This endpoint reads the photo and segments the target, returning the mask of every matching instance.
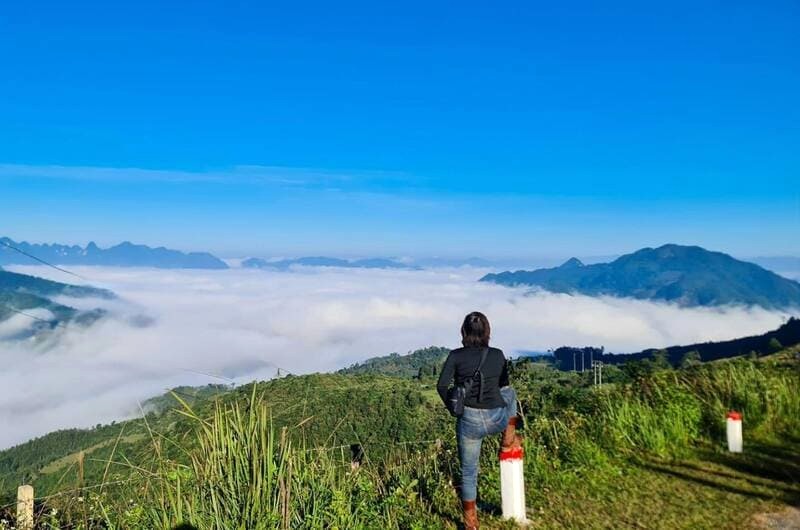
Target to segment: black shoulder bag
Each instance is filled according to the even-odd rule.
[[[479,401],[481,401],[483,396],[483,379],[482,368],[489,352],[489,348],[484,348],[482,354],[480,362],[476,370],[472,376],[464,380],[463,384],[454,386],[448,389],[446,405],[452,416],[459,417],[463,415],[466,397],[468,396],[476,379],[478,380],[479,388]]]

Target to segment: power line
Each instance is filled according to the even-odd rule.
[[[293,376],[297,375],[289,370],[277,365],[273,362],[265,359],[261,359],[263,363],[276,369],[276,377],[280,377],[282,371],[286,375],[293,375]]]
[[[0,305],[6,309],[10,311],[27,317],[35,320],[50,324],[51,325],[61,327],[67,327],[57,320],[50,320],[40,317],[31,314],[24,311],[19,310],[5,304]]]
[[[210,377],[218,379],[227,381],[232,384],[236,385],[236,380],[223,376],[217,374],[209,373],[197,370],[187,369],[184,368],[180,370],[187,372]]]
[[[54,269],[73,276],[85,281],[89,281],[88,279],[78,274],[65,269],[50,263],[38,257],[16,247],[17,246],[12,245],[1,239],[0,240],[0,244],[6,247],[30,258],[45,265]]]

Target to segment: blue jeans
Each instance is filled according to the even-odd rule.
[[[480,453],[483,438],[504,431],[510,419],[517,415],[517,397],[513,388],[507,386],[500,389],[501,396],[506,403],[506,407],[491,409],[480,409],[465,407],[463,415],[457,419],[456,429],[462,479],[461,496],[464,501],[477,500],[477,483]]]

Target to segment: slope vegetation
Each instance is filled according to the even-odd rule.
[[[0,453],[0,473],[9,503],[19,481],[31,481],[40,495],[57,493],[41,506],[42,513],[58,512],[47,522],[61,526],[170,529],[185,521],[201,528],[457,528],[459,513],[457,493],[458,474],[453,424],[431,391],[432,377],[403,378],[378,375],[317,374],[287,377],[212,395],[189,406],[175,393],[175,409],[151,414],[147,418],[81,431],[60,431]],[[511,376],[520,396],[526,420],[525,441],[529,516],[536,528],[754,528],[765,516],[800,500],[800,411],[798,347],[760,359],[735,358],[674,369],[654,365],[601,387],[593,386],[587,374],[559,372],[547,364],[525,359],[513,365]],[[483,444],[480,506],[485,528],[512,528],[500,520],[496,439]],[[741,456],[726,453],[724,443],[725,413],[732,408],[744,413],[747,450]],[[361,463],[356,470],[350,465],[354,454]]]

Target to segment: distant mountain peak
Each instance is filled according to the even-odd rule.
[[[380,258],[368,258],[352,260],[322,256],[310,256],[304,257],[274,261],[270,261],[260,258],[249,258],[242,261],[241,266],[244,268],[253,268],[283,270],[287,270],[293,266],[322,267],[357,268],[362,269],[407,269],[414,270],[419,268],[394,259]]]
[[[559,268],[563,269],[578,268],[585,266],[583,262],[576,257],[572,257],[561,265]]]
[[[701,247],[669,244],[654,248],[644,248],[608,263],[584,265],[573,258],[558,268],[488,274],[480,280],[510,286],[526,286],[537,287],[551,292],[597,296],[612,296],[669,302],[684,306],[717,306],[730,305],[761,306],[767,308],[800,308],[800,283],[782,277],[755,264],[738,260],[726,254],[707,250]]]
[[[719,252],[711,251],[696,245],[683,245],[672,243],[668,243],[655,248],[646,247],[629,254],[629,256],[636,256],[651,255],[656,256],[661,259],[686,257],[687,256],[707,254],[714,254],[725,255]]]

